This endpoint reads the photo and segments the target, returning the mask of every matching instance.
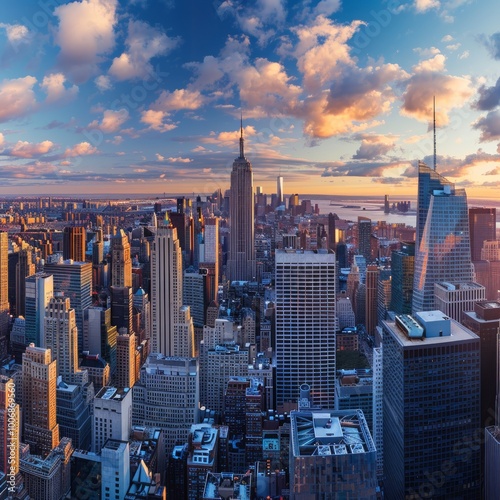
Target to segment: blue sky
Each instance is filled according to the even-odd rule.
[[[438,134],[438,170],[477,197],[493,197],[500,178],[500,34],[497,23],[499,8],[493,0],[356,0],[286,1],[276,0],[177,0],[26,0],[2,6],[0,21],[0,194],[26,194],[207,193],[228,187],[231,164],[238,151],[239,117],[243,113],[246,153],[254,168],[254,183],[273,193],[277,174],[285,178],[285,192],[328,194],[415,194],[415,167],[418,159],[432,163],[432,97],[436,95]]]

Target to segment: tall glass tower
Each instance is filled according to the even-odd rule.
[[[234,160],[231,175],[230,198],[230,223],[229,256],[227,266],[229,279],[233,281],[252,280],[256,278],[256,267],[254,241],[254,207],[253,176],[251,163],[244,157],[244,148],[243,129],[241,124],[240,149],[240,156]]]
[[[320,249],[317,253],[310,251],[277,250],[275,259],[276,307],[276,352],[277,362],[276,383],[277,405],[299,400],[299,387],[305,383],[310,386],[313,404],[326,408],[334,408],[335,381],[336,283],[335,275],[336,263],[335,254]]]
[[[458,189],[451,183],[424,164],[419,163],[419,200],[417,226],[418,249],[416,253],[412,312],[426,311],[434,309],[434,284],[441,281],[458,282],[468,282],[473,281],[473,275],[471,262],[467,197],[464,189]],[[425,211],[424,226],[421,225],[421,217],[424,213],[425,204],[428,207]]]

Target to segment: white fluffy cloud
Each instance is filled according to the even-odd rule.
[[[3,80],[0,84],[0,122],[3,122],[21,117],[26,115],[30,112],[34,110],[37,105],[36,99],[33,87],[37,81],[35,77],[29,76],[22,78],[7,80]]]
[[[87,142],[82,142],[77,144],[70,148],[66,149],[63,156],[66,158],[91,155],[98,152],[97,148],[93,146]]]
[[[99,123],[97,120],[92,121],[88,126],[88,128],[98,129],[105,133],[113,133],[119,130],[122,125],[129,119],[129,112],[124,108],[118,110],[104,110],[102,119]]]
[[[179,41],[177,38],[171,38],[157,28],[155,28],[142,21],[130,21],[128,27],[128,35],[125,43],[127,50],[114,59],[109,71],[109,74],[118,80],[125,80],[137,78],[142,78],[153,73],[154,71],[150,61],[154,57],[165,54],[175,48]]]
[[[54,144],[50,140],[46,140],[39,143],[32,143],[25,141],[19,141],[10,149],[9,154],[12,156],[20,158],[31,158],[46,154],[50,152],[54,148]]]
[[[54,73],[45,77],[40,85],[47,94],[46,102],[51,103],[62,100],[69,100],[75,97],[78,92],[78,88],[75,84],[69,87],[65,87],[66,77],[61,73]]]
[[[59,26],[55,35],[55,41],[60,46],[59,62],[62,68],[68,72],[76,83],[85,82],[88,78],[97,73],[101,57],[111,51],[115,43],[115,36],[114,29],[116,21],[116,14],[117,0],[83,0],[72,2],[58,7],[53,11],[59,19]]]

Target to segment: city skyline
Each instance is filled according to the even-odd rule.
[[[239,133],[239,116],[242,111],[248,159],[254,167],[254,184],[274,193],[277,176],[283,176],[286,192],[304,192],[337,195],[350,190],[355,194],[408,195],[416,192],[417,159],[433,165],[432,101],[436,97],[438,171],[473,197],[492,197],[500,179],[498,143],[500,139],[498,64],[500,57],[500,37],[490,12],[493,2],[434,0],[360,2],[355,5],[338,0],[304,1],[298,4],[276,0],[201,2],[176,2],[131,0],[31,1],[5,6],[0,17],[0,63],[4,74],[0,86],[0,194],[100,194],[182,192],[208,193],[227,188]]]

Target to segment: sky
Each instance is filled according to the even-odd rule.
[[[232,162],[239,153],[240,116],[243,120],[246,156],[252,164],[255,184],[269,194],[276,191],[276,176],[284,176],[284,193],[339,195],[390,195],[393,199],[416,194],[416,171],[418,159],[433,165],[433,97],[436,101],[437,171],[475,197],[495,198],[500,179],[500,35],[496,0],[105,0],[26,0],[2,4],[0,15],[0,195],[30,195],[205,194],[228,188]]]

